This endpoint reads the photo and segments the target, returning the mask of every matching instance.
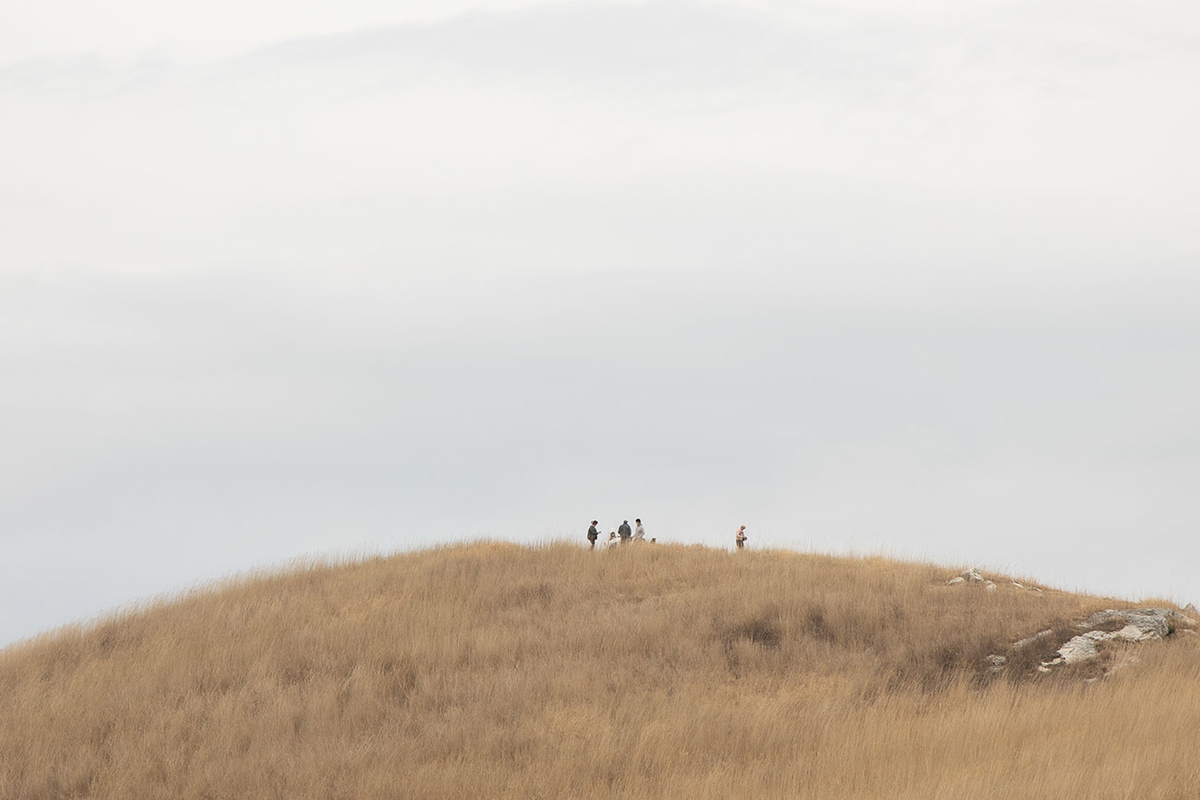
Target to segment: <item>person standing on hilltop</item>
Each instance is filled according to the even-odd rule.
[[[629,525],[628,520],[624,520],[618,529],[619,536],[622,543],[629,541],[632,535],[632,531]]]
[[[746,539],[748,538],[745,532],[745,525],[741,525],[738,530],[735,537],[736,545],[737,549],[743,549]]]
[[[599,534],[597,527],[598,521],[593,519],[587,533],[587,538],[590,544],[590,549],[594,550]]]
[[[609,539],[606,546],[610,549],[614,549],[619,545],[623,544],[623,540],[619,537],[616,529],[610,530]]]
[[[635,520],[635,529],[633,535],[633,539],[636,541],[645,541],[645,531],[642,522],[640,518]]]

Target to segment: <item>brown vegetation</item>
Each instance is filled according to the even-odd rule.
[[[990,676],[981,659],[1038,630],[1062,627],[1112,602],[1059,592],[945,586],[946,569],[890,561],[644,544],[601,553],[563,544],[532,548],[482,543],[341,565],[309,565],[278,575],[249,579],[86,626],[64,629],[0,652],[0,798],[45,798],[684,798],[1180,798],[1200,795],[1191,732],[1200,713],[1200,654],[1193,636],[1140,645],[1141,662],[1099,682],[1076,670],[1039,676],[1035,656],[1013,657],[1007,672]]]

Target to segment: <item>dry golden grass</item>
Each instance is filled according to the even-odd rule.
[[[947,569],[889,561],[645,544],[602,553],[563,544],[532,548],[482,543],[342,565],[314,565],[243,581],[84,627],[64,629],[0,652],[0,798],[26,798],[689,798],[1171,798],[1200,797],[1193,730],[1200,715],[1200,654],[1193,636],[1137,646],[1142,662],[1090,684],[1083,670],[1037,677],[1028,658],[994,679],[980,671],[981,658],[1015,639],[1113,605],[1110,601],[1051,591],[1039,595],[1007,586],[994,593],[944,585]]]

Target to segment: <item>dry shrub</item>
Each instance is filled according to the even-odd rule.
[[[771,648],[777,648],[781,645],[782,635],[778,621],[778,613],[773,610],[768,610],[732,625],[726,625],[722,633],[722,640],[727,648],[740,640],[762,647]]]

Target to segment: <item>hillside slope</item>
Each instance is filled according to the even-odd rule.
[[[1182,636],[1136,645],[1138,662],[1098,681],[1106,659],[1041,674],[1035,665],[1058,645],[1011,660],[997,675],[984,668],[984,658],[1043,628],[1068,631],[1072,622],[1114,603],[1062,592],[946,585],[946,569],[881,560],[651,545],[598,553],[563,544],[532,548],[482,543],[339,565],[316,565],[238,582],[87,626],[67,629],[0,651],[0,797],[7,798],[670,798],[1180,798],[1200,795],[1193,731],[1200,714],[1200,637]],[[1106,662],[1117,659],[1133,645],[1113,645]]]

